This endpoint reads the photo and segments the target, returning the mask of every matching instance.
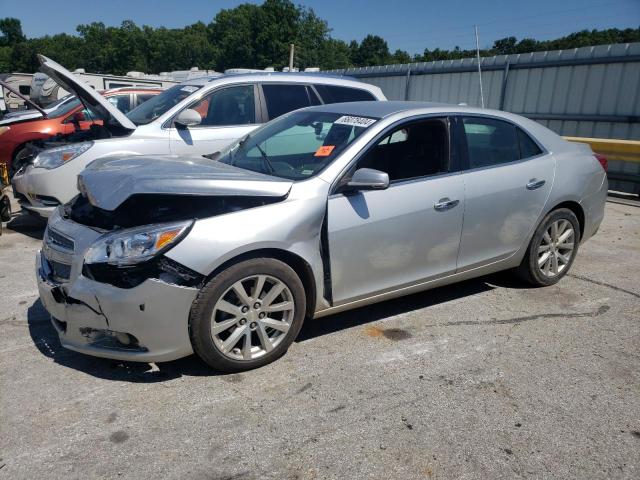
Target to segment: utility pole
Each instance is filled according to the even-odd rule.
[[[293,70],[294,58],[294,53],[295,45],[290,43],[289,67],[289,72],[292,72]]]
[[[475,30],[476,43],[477,59],[478,66],[479,84],[480,89],[481,105],[483,109],[485,107],[484,102],[483,92],[482,77],[480,58],[479,43],[478,30],[477,26],[474,26]]]

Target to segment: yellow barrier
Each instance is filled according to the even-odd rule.
[[[3,186],[7,186],[11,183],[9,181],[8,170],[5,163],[0,163],[0,190],[1,190]]]
[[[640,141],[592,138],[578,137],[562,137],[569,141],[589,144],[594,152],[602,154],[606,156],[608,160],[613,160],[640,163]]]

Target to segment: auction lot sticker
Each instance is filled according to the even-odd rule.
[[[345,125],[365,128],[376,122],[376,119],[366,118],[367,117],[349,116],[342,116],[334,122],[334,124]]]

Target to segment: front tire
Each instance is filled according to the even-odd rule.
[[[281,261],[270,258],[256,258],[237,263],[217,275],[204,286],[194,301],[190,314],[190,334],[192,346],[199,357],[216,370],[229,373],[249,370],[268,364],[284,354],[299,332],[304,320],[306,308],[306,297],[302,282],[293,269]]]
[[[10,179],[28,162],[33,155],[32,149],[28,146],[24,146],[20,147],[14,153],[9,174]]]
[[[578,220],[573,212],[568,209],[562,208],[550,212],[543,220],[535,231],[523,260],[517,271],[518,275],[527,282],[538,287],[553,285],[559,281],[569,270],[577,254],[580,240],[580,228]]]

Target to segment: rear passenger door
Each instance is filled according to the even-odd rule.
[[[525,243],[548,199],[555,175],[555,159],[540,146],[521,128],[509,122],[495,118],[479,116],[458,117],[456,132],[467,152],[466,170],[463,175],[466,199],[463,228],[458,263],[458,271],[467,270],[510,257]]]

